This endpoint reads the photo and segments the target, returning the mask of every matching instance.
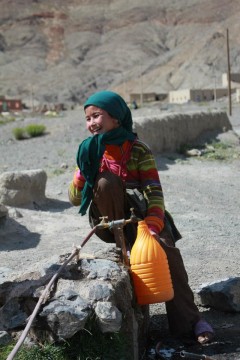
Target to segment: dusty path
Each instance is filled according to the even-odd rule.
[[[85,130],[80,131],[81,112],[73,111],[60,118],[36,120],[46,125],[48,133],[45,137],[21,141],[14,140],[10,130],[17,125],[12,123],[0,127],[0,173],[10,170],[21,170],[41,168],[46,170],[48,174],[46,194],[48,198],[47,204],[41,207],[36,205],[34,209],[17,209],[23,217],[11,218],[4,227],[0,229],[0,278],[19,270],[29,269],[38,262],[46,263],[51,256],[57,256],[71,251],[72,243],[80,243],[90,230],[86,216],[82,218],[78,213],[78,209],[69,205],[67,194],[67,189],[75,164],[75,154],[79,143],[86,135]],[[191,286],[194,290],[204,283],[240,275],[239,249],[240,223],[239,211],[240,205],[240,159],[225,162],[197,160],[193,158],[187,160],[180,157],[167,155],[156,157],[164,191],[167,208],[172,214],[183,237],[177,244],[181,250],[188,273]],[[218,341],[203,350],[214,355],[214,359],[240,359],[240,314],[226,314],[207,309],[201,309],[211,321],[218,336]],[[167,334],[165,313],[162,305],[151,306],[153,334]],[[94,236],[83,250],[88,253],[95,252],[105,245]],[[235,130],[239,133],[240,125],[239,119],[236,114],[231,120]],[[60,166],[68,165],[66,169]],[[29,119],[23,122],[33,121]]]

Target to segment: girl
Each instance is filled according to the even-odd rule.
[[[109,221],[130,218],[130,208],[134,207],[134,211],[137,217],[145,220],[151,233],[161,244],[167,254],[174,290],[174,298],[166,303],[167,316],[171,333],[178,338],[194,338],[202,344],[211,341],[213,337],[213,329],[206,321],[202,319],[195,303],[192,291],[189,286],[187,275],[179,249],[175,247],[175,242],[182,237],[176,228],[170,214],[165,210],[163,193],[154,157],[148,146],[138,139],[136,134],[132,133],[132,117],[131,112],[125,101],[116,93],[109,91],[102,91],[94,94],[88,98],[84,105],[87,128],[92,135],[80,144],[77,155],[77,168],[69,188],[69,198],[71,203],[76,206],[81,205],[79,213],[84,216],[89,206],[89,219],[92,227],[100,222],[99,217],[107,216]],[[128,224],[125,228],[125,236],[130,250],[136,238],[137,224]],[[114,232],[104,228],[96,233],[103,241],[110,242],[115,242]]]

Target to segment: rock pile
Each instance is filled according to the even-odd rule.
[[[89,319],[94,318],[101,333],[113,333],[117,332],[127,340],[127,350],[133,360],[139,359],[139,353],[144,345],[144,340],[148,325],[148,308],[138,306],[134,300],[134,295],[128,270],[120,261],[117,248],[113,245],[104,255],[105,259],[81,259],[77,262],[73,262],[64,269],[51,291],[50,297],[44,301],[31,329],[31,336],[40,341],[61,341],[69,339],[82,329],[87,327]],[[1,279],[0,290],[0,332],[4,342],[7,335],[24,328],[29,317],[33,311],[45,287],[60,267],[62,260],[54,258],[46,265],[38,264],[28,272],[13,276],[6,273]],[[116,262],[107,258],[113,258],[115,252]],[[63,260],[69,255],[63,255]]]

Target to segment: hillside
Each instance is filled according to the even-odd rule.
[[[42,103],[49,102],[82,102],[92,92],[98,89],[113,88],[126,97],[129,92],[153,91],[158,93],[185,87],[213,87],[215,76],[217,86],[221,86],[221,74],[227,71],[226,29],[229,29],[231,65],[232,72],[239,72],[240,54],[240,4],[239,0],[158,0],[98,0],[73,0],[0,0],[0,95],[19,97],[27,101],[31,96]]]

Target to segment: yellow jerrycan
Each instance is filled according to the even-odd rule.
[[[130,269],[134,286],[137,302],[140,305],[150,304],[164,302],[171,300],[174,295],[173,287],[168,262],[167,257],[165,252],[159,243],[150,232],[145,221],[144,220],[138,222],[137,238],[132,248],[130,256]]]

